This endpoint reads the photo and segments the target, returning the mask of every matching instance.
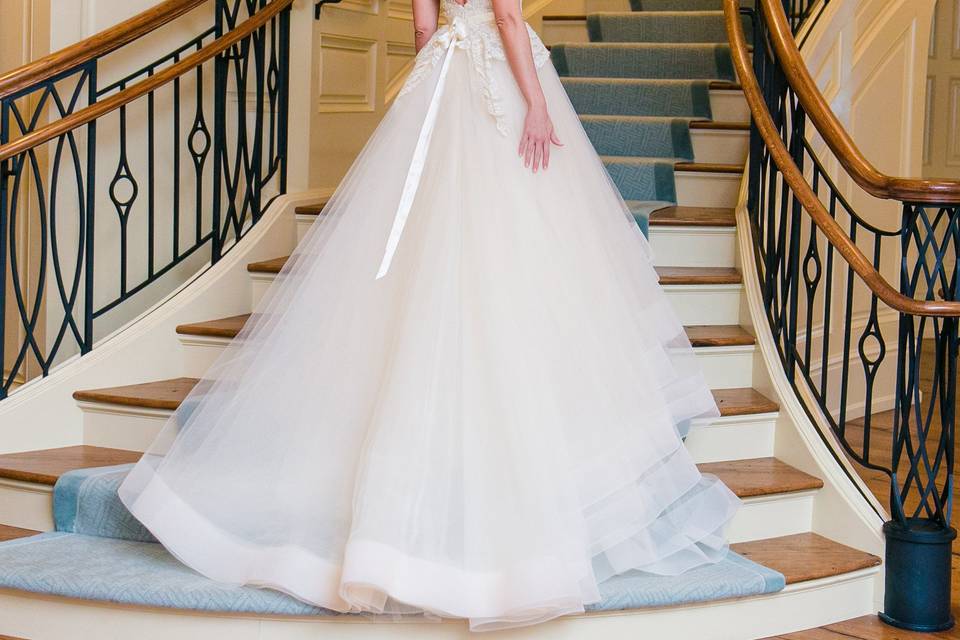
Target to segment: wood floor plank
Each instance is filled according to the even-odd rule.
[[[140,452],[84,445],[73,446],[16,453],[0,454],[0,478],[49,485],[53,485],[62,474],[73,469],[114,465],[136,462],[142,456]]]
[[[649,223],[651,227],[660,226],[694,226],[717,227],[736,227],[735,210],[732,208],[674,206],[670,206],[653,212],[650,216]]]
[[[328,201],[326,198],[314,203],[295,207],[295,214],[300,215],[317,215],[321,214]]]
[[[3,524],[0,524],[0,541],[5,541],[32,536],[41,532]]]
[[[737,553],[781,573],[785,576],[787,585],[851,572],[879,565],[882,560],[875,555],[852,548],[811,532],[734,544],[730,547]]]
[[[674,164],[674,170],[677,172],[694,172],[724,174],[742,174],[744,171],[744,166],[739,164],[691,162],[682,161]]]
[[[818,489],[823,486],[822,480],[799,470],[773,457],[707,463],[697,465],[701,472],[715,475],[741,498]]]

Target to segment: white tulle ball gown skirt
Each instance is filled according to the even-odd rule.
[[[454,20],[427,45],[410,80],[255,313],[119,488],[122,501],[179,560],[214,580],[273,588],[334,611],[468,618],[473,630],[518,626],[578,612],[599,599],[598,582],[630,569],[672,575],[721,559],[727,551],[723,530],[740,502],[721,482],[700,475],[681,439],[692,419],[719,415],[687,338],[657,281],[648,245],[591,146],[539,40],[532,36],[538,73],[562,148],[555,147],[547,171],[524,170],[517,148],[526,108],[503,54],[489,12],[474,0],[465,8],[445,7]],[[377,277],[432,102],[434,120],[410,212],[385,277]]]

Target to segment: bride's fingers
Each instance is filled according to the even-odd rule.
[[[558,146],[563,146],[563,142],[562,144],[557,136],[555,131],[551,131],[550,137],[550,141]]]
[[[524,167],[530,167],[533,155],[535,144],[536,143],[532,141],[528,141],[525,152],[524,159]]]
[[[539,141],[535,144],[534,153],[533,165],[532,169],[535,174],[536,173],[540,165],[542,154],[543,143]]]
[[[542,165],[544,170],[548,169],[549,164],[550,152],[550,146],[549,142],[544,145],[544,149]]]
[[[524,155],[525,147],[527,140],[526,136],[522,136],[518,147],[518,155],[522,157]]]

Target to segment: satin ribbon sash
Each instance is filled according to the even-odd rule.
[[[456,48],[465,48],[470,25],[494,21],[494,14],[490,12],[475,12],[468,15],[459,15],[454,17],[446,29],[435,36],[434,43],[430,45],[446,49],[439,74],[413,153],[383,257],[375,279],[380,279],[386,275],[390,267],[422,178],[426,157],[438,114],[440,100],[443,93],[453,53]]]

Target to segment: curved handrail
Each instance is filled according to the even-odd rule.
[[[0,100],[37,83],[45,81],[91,60],[111,52],[165,25],[209,0],[165,0],[155,6],[79,42],[8,72],[0,74]]]
[[[879,171],[870,161],[866,159],[827,103],[809,72],[802,58],[779,0],[759,0],[769,31],[769,38],[789,82],[806,113],[824,140],[846,171],[859,186],[874,197],[919,203],[960,204],[960,180],[911,178],[890,176]]]
[[[928,300],[919,300],[906,296],[890,285],[831,215],[806,180],[789,153],[768,110],[752,67],[740,15],[739,0],[723,0],[726,26],[731,39],[731,52],[735,67],[757,128],[767,147],[771,156],[796,197],[818,227],[849,265],[881,300],[894,309],[907,314],[921,316],[960,317],[960,302]],[[957,201],[960,202],[960,183],[956,183]],[[812,92],[822,100],[819,89]],[[772,0],[761,0],[766,7]],[[843,129],[837,125],[837,130],[846,135]]]
[[[168,67],[121,91],[8,143],[0,147],[0,162],[13,157],[51,140],[101,117],[177,78],[224,51],[245,38],[292,4],[295,0],[273,0],[267,5],[237,27],[179,62]]]

